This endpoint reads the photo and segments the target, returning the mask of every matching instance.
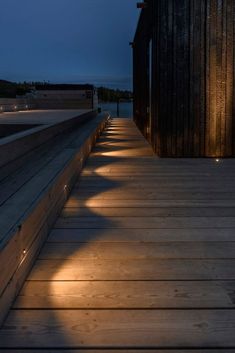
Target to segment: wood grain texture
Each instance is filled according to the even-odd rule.
[[[114,280],[191,280],[235,280],[235,259],[229,260],[194,260],[176,259],[160,260],[156,259],[120,260],[95,260],[91,259],[87,260],[59,260],[37,260],[33,269],[29,277],[30,280]]]
[[[125,197],[124,200],[120,198],[114,199],[109,198],[105,199],[97,197],[96,199],[83,197],[83,198],[79,195],[75,197],[71,196],[66,204],[66,207],[76,207],[80,206],[85,207],[136,207],[140,208],[159,207],[212,207],[235,207],[235,199],[213,199],[207,198],[207,195],[201,195],[200,198],[195,199],[189,198],[189,195],[187,199],[170,199],[170,197],[167,199],[146,199],[139,197],[139,199],[135,199],[131,200]]]
[[[122,229],[122,232],[118,229],[76,229],[56,229],[56,228],[51,231],[47,242],[58,243],[64,243],[68,242],[73,243],[89,242],[96,243],[112,242],[116,243],[123,242],[139,242],[143,243],[147,242],[172,241],[187,241],[192,242],[192,245],[197,242],[205,241],[210,242],[219,241],[223,242],[230,241],[234,241],[235,233],[233,228],[229,229],[187,229]]]
[[[56,223],[56,228],[94,228],[98,229],[109,228],[124,228],[129,229],[137,228],[135,229],[168,228],[213,228],[235,228],[235,217],[145,217],[138,217],[136,220],[136,217],[109,217],[108,219],[104,219],[97,217],[81,217],[79,218],[59,218]]]
[[[108,116],[99,116],[89,122],[88,115],[84,115],[88,122],[82,132],[78,131],[78,138],[68,139],[66,147],[62,144],[62,149],[58,155],[51,156],[44,167],[37,172],[31,179],[24,181],[16,192],[1,205],[0,229],[1,227],[0,242],[0,261],[1,265],[0,286],[0,324],[3,320],[8,310],[29,272],[35,259],[51,228],[63,206],[68,196],[68,191],[75,181],[83,165],[77,162],[81,157],[85,160],[101,129],[105,127]],[[67,121],[65,131],[70,125],[71,121]],[[63,188],[66,184],[68,189]]]
[[[235,242],[193,242],[172,242],[138,243],[129,242],[109,243],[76,243],[76,250],[73,243],[46,243],[39,256],[39,259],[43,260],[54,259],[62,259],[67,260],[74,259],[78,260],[83,259],[91,259],[95,260],[104,259],[121,259],[125,260],[132,259],[172,259],[176,258],[185,259],[230,259],[234,257],[235,251]]]
[[[64,218],[97,217],[156,217],[193,217],[231,217],[235,216],[235,207],[215,207],[211,208],[205,207],[173,207],[175,208],[167,207],[159,207],[145,208],[129,207],[131,208],[126,207],[120,208],[122,207],[95,207],[91,208],[81,207],[67,207],[62,210],[61,217]]]
[[[79,309],[84,308],[86,309],[109,308],[113,309],[118,308],[128,309],[159,308],[229,308],[235,308],[235,298],[234,294],[235,288],[235,281],[226,282],[220,281],[195,281],[174,281],[170,282],[164,281],[124,281],[126,282],[118,281],[99,282],[91,281],[86,282],[80,281],[69,281],[65,282],[61,281],[27,281],[24,286],[14,305],[14,308],[21,309],[62,309]]]
[[[42,250],[37,259],[0,332],[0,347],[2,353],[7,347],[10,352],[26,350],[31,353],[42,350],[49,352],[127,352],[190,353],[197,352],[206,353],[233,352],[235,345],[234,333],[235,329],[235,222],[234,182],[235,166],[233,159],[219,164],[206,159],[158,159],[151,155],[151,149],[143,139],[132,122],[127,119],[112,119],[99,142],[99,150],[92,154]],[[176,134],[171,140],[166,136],[167,149],[174,145],[172,141],[181,139],[181,148],[185,149],[184,141]],[[181,7],[183,14],[178,13],[178,20],[188,12],[187,3],[183,1]],[[173,15],[174,0],[169,16]],[[168,8],[164,2],[164,12]],[[178,46],[177,50],[185,57]]]
[[[235,4],[233,0],[161,0],[157,1],[147,0],[147,7],[141,13],[134,40],[133,49],[134,118],[138,127],[143,134],[151,143],[155,152],[160,156],[171,157],[180,157],[185,156],[192,157],[205,156],[212,157],[219,156],[223,157],[234,156],[234,88],[235,84],[234,75],[234,24]],[[149,72],[152,73],[151,105],[152,119],[151,125],[149,114],[146,113],[149,106]],[[150,39],[152,42],[152,69],[148,60]]]
[[[227,348],[235,346],[234,332],[235,328],[235,310],[229,310],[140,310],[88,310],[42,310],[13,310],[9,315],[0,332],[0,348],[7,348],[26,347],[34,348],[38,346],[48,348],[81,348],[86,347],[90,348],[105,347],[133,348],[137,347],[156,348],[168,348],[172,347],[191,348],[205,346],[211,348],[223,348],[226,343]]]

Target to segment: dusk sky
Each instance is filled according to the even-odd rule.
[[[0,79],[16,81],[41,81],[77,83],[85,82],[117,88],[130,88],[132,84],[132,53],[129,43],[133,39],[140,11],[136,9],[136,0],[0,0],[0,41],[1,45],[0,64]]]

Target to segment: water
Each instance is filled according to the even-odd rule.
[[[132,118],[133,116],[133,103],[131,102],[121,102],[119,105],[119,112],[120,110],[119,116],[122,117]],[[101,107],[102,111],[109,111],[111,115],[111,116],[116,117],[117,115],[117,103],[101,103],[97,106]]]

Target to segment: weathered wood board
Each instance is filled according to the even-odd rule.
[[[107,122],[108,115],[101,115],[92,119],[94,113],[92,112],[90,117],[88,113],[80,119],[87,119],[87,124],[84,124],[81,129],[77,128],[77,135],[71,134],[68,139],[62,140],[61,149],[57,150],[58,153],[49,151],[45,162],[40,169],[36,169],[30,177],[28,175],[28,166],[26,166],[26,174],[21,170],[18,176],[21,178],[15,191],[3,197],[0,209],[0,262],[1,266],[0,283],[0,324],[5,316],[16,295],[21,287],[37,255],[51,228],[68,197],[69,193],[81,170],[84,162],[90,152],[92,146]],[[60,130],[64,128],[65,134],[68,133],[68,127],[74,126],[76,120],[72,119],[72,122],[68,120],[64,123],[58,123],[59,127],[53,124],[53,131],[58,128]],[[16,180],[8,180],[8,188],[11,189],[11,182],[15,186]],[[4,188],[7,186],[3,183],[0,187]]]

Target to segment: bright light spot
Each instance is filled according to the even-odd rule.
[[[67,187],[69,186],[65,185],[64,188],[64,190],[67,190]]]
[[[24,248],[23,252],[24,256],[26,254],[26,250]]]
[[[216,161],[218,164],[220,161],[220,159],[217,158]]]

